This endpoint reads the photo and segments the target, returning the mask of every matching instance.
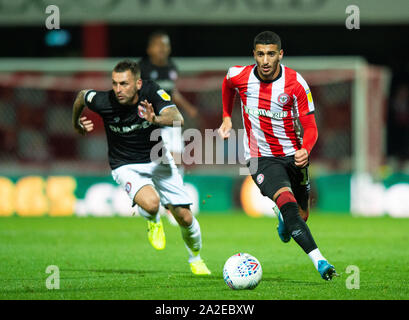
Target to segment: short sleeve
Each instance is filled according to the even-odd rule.
[[[164,110],[170,107],[176,107],[176,105],[172,102],[171,97],[167,92],[158,85],[155,83],[153,83],[150,93],[150,101],[149,101],[152,105],[156,114],[159,114]]]
[[[88,90],[84,95],[84,102],[86,106],[90,109],[94,111],[96,111],[96,100],[97,91],[93,90]]]
[[[245,66],[234,66],[229,68],[227,74],[225,78],[230,88],[232,88],[235,86],[234,81],[235,80],[232,80],[242,73],[241,72],[245,69]]]

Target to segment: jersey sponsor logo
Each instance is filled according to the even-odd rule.
[[[312,101],[312,96],[309,88],[306,92],[308,100],[311,104]]]
[[[118,123],[120,121],[120,117],[114,117],[113,121],[116,123]]]
[[[97,92],[93,91],[87,94],[87,98],[86,99],[88,103],[91,103],[93,99],[93,97],[97,94],[95,93]]]
[[[290,99],[290,96],[288,94],[284,93],[283,93],[278,96],[277,100],[279,104],[283,105],[287,104]]]
[[[150,123],[151,122],[145,121],[140,124],[134,124],[130,126],[126,126],[118,127],[111,125],[109,125],[110,130],[117,133],[128,133],[139,129],[143,129],[147,128],[152,124]]]
[[[244,106],[245,111],[248,115],[249,114],[259,117],[257,116],[263,116],[275,119],[280,120],[287,117],[288,113],[287,111],[279,112],[272,112],[269,110],[264,109],[260,109],[250,108],[246,106]]]
[[[165,91],[165,90],[161,89],[157,91],[157,94],[165,101],[170,101],[171,99],[170,95]]]
[[[260,173],[260,174],[257,175],[256,179],[258,184],[260,185],[264,180],[264,175]]]
[[[125,186],[125,191],[129,194],[132,188],[132,184],[129,182],[127,182]]]

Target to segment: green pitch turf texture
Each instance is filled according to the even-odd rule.
[[[207,277],[199,277],[191,274],[179,229],[164,221],[167,243],[166,250],[156,251],[148,244],[145,219],[139,218],[76,218],[24,218],[18,217],[0,218],[0,299],[155,299],[162,300],[197,299],[201,300],[218,299],[226,300],[243,299],[262,300],[293,299],[409,299],[409,219],[377,218],[354,218],[348,215],[311,214],[308,224],[321,251],[337,269],[340,277],[328,282],[321,279],[307,255],[292,241],[287,244],[280,242],[276,230],[277,219],[273,218],[251,218],[237,211],[230,214],[202,214],[198,216],[202,228],[203,244],[202,256],[213,273]],[[263,267],[263,279],[255,290],[234,291],[226,286],[222,277],[223,266],[228,257],[238,252],[248,252],[258,258]],[[50,265],[58,266],[60,273],[60,290],[48,290],[45,285],[48,275],[45,268]],[[359,289],[347,289],[346,284],[349,275],[345,269],[351,264],[360,268]]]

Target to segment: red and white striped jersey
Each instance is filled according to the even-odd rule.
[[[243,123],[245,130],[244,141],[245,159],[264,156],[269,157],[293,156],[302,146],[302,140],[298,118],[314,112],[314,105],[310,90],[306,82],[299,73],[281,64],[280,72],[276,79],[269,81],[262,81],[257,73],[256,64],[247,66],[235,66],[230,68],[223,82],[223,117],[231,115],[235,94],[238,93],[241,101],[241,108]]]

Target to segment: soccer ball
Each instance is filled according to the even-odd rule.
[[[229,258],[226,262],[224,266],[223,273],[223,277],[225,282],[230,288],[235,290],[242,289],[254,289],[259,283],[262,277],[262,270],[260,262],[253,256],[247,253],[237,253]]]

